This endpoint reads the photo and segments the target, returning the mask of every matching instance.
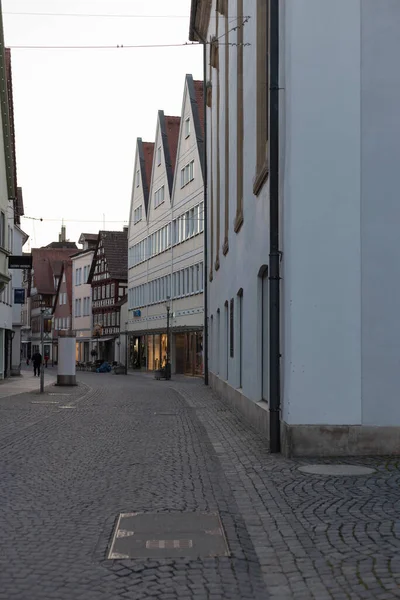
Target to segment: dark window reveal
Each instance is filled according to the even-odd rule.
[[[234,356],[234,301],[235,300],[231,299],[230,304],[230,357],[233,358]]]

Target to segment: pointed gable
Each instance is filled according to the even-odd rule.
[[[104,260],[107,267],[108,273],[111,279],[127,281],[128,275],[128,233],[126,229],[122,231],[99,231],[98,240],[96,248],[93,257],[90,271],[87,283],[91,284],[95,273],[95,267],[98,259]],[[104,248],[104,253],[100,255],[99,248]]]
[[[204,88],[203,81],[194,81],[191,75],[186,75],[186,81],[190,98],[193,120],[194,127],[196,135],[200,158],[201,167],[204,179]]]
[[[154,152],[154,143],[150,142],[143,142],[141,138],[138,138],[137,143],[137,148],[139,159],[139,163],[144,203],[145,213],[147,216],[148,210],[151,176]]]
[[[181,121],[180,117],[172,116],[165,116],[163,111],[160,110],[158,114],[159,116],[159,124],[161,135],[161,139],[163,148],[165,165],[169,190],[169,194],[171,195],[172,191],[178,143],[179,137],[180,121]]]

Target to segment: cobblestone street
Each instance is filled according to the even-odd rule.
[[[161,600],[290,599],[369,599],[384,600],[400,597],[400,475],[398,459],[349,459],[343,462],[373,467],[373,475],[336,477],[304,474],[297,467],[318,461],[290,460],[268,454],[267,444],[199,380],[176,378],[169,382],[157,381],[142,373],[125,376],[78,373],[80,384],[77,388],[47,387],[44,396],[31,392],[0,399],[0,600],[100,600],[157,598]],[[115,526],[120,513],[219,514],[230,555],[185,557],[185,550],[165,552],[165,558],[108,559]]]

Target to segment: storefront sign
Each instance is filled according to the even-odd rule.
[[[141,310],[134,310],[133,312],[133,316],[136,317],[140,317],[141,315]]]
[[[8,261],[9,259],[9,268],[12,269],[31,269],[32,267],[32,255],[24,255],[22,256],[9,256]]]
[[[15,289],[14,290],[14,304],[24,304],[25,302],[25,289],[23,288],[17,288]]]

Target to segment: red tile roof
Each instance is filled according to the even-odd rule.
[[[77,249],[65,248],[40,248],[38,249],[32,249],[33,269],[33,281],[32,286],[37,289],[38,294],[55,294],[54,277],[60,277],[63,261],[69,258]]]
[[[177,151],[179,136],[179,131],[181,118],[174,116],[165,116],[165,124],[168,141],[172,170],[174,175],[176,161]]]
[[[194,80],[194,85],[197,105],[201,129],[201,132],[204,138],[204,88],[203,81]]]
[[[143,142],[143,149],[145,165],[145,169],[147,182],[148,186],[150,185],[154,151],[155,144],[152,142]]]
[[[89,277],[89,283],[91,283],[94,272],[99,242],[102,241],[104,249],[104,254],[111,279],[127,281],[128,277],[128,230],[122,231],[99,231],[99,240],[92,260],[92,264]]]

